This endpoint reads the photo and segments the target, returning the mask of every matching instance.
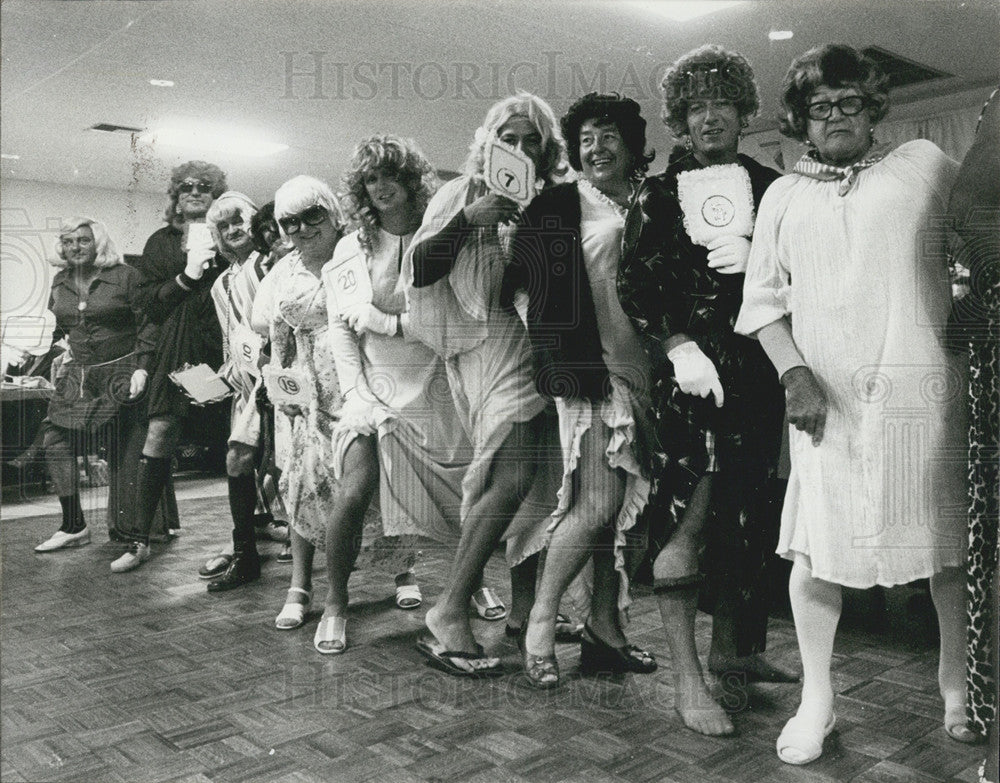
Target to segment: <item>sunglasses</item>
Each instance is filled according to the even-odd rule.
[[[200,193],[211,194],[212,190],[211,184],[203,181],[183,181],[178,187],[178,191],[183,194],[190,194],[197,190]]]
[[[824,101],[811,103],[806,106],[806,113],[809,118],[815,120],[825,120],[831,117],[834,107],[838,109],[843,116],[856,116],[867,106],[867,100],[861,96],[848,96],[834,102]]]
[[[316,226],[328,219],[329,213],[325,208],[319,205],[314,205],[297,214],[284,217],[278,219],[278,223],[287,235],[291,235],[298,232],[303,224],[310,226]]]

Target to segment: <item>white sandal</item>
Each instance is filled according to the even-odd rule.
[[[395,589],[395,602],[397,607],[402,610],[411,610],[419,608],[422,603],[422,594],[419,584],[406,584],[404,585],[397,585]]]
[[[508,612],[506,607],[503,603],[490,588],[483,586],[473,593],[470,603],[480,618],[489,621],[498,621],[507,617]]]
[[[346,617],[340,616],[331,616],[323,615],[314,636],[314,648],[323,655],[342,654],[347,648],[346,632]]]
[[[287,592],[305,595],[305,601],[299,602],[286,601],[275,620],[275,627],[280,630],[292,630],[303,625],[311,604],[311,592],[302,588],[292,587]]]

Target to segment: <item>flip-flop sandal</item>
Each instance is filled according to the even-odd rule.
[[[275,627],[280,630],[292,630],[303,625],[311,604],[311,593],[305,589],[292,587],[287,592],[295,592],[305,596],[305,600],[301,602],[294,602],[286,601],[275,620]]]
[[[321,619],[314,636],[314,648],[323,655],[333,655],[342,653],[347,649],[346,630],[346,617],[338,616],[325,616]]]
[[[489,587],[482,587],[474,593],[471,598],[471,603],[480,618],[489,621],[498,621],[506,618],[508,613],[506,607],[493,592]]]
[[[476,653],[443,650],[443,646],[432,634],[428,633],[420,638],[416,644],[417,650],[426,658],[429,665],[446,673],[458,676],[474,678],[482,678],[500,676],[504,674],[499,658],[486,656],[482,645],[476,644]],[[458,661],[467,663],[469,668],[459,665]]]
[[[785,763],[793,765],[804,765],[816,760],[822,755],[823,743],[834,727],[836,720],[836,716],[832,715],[820,734],[810,729],[795,716],[786,723],[776,742],[776,748],[779,759]],[[788,750],[794,750],[799,752],[794,756],[788,756]]]
[[[422,594],[418,584],[408,584],[406,585],[397,585],[395,589],[395,602],[397,607],[402,610],[411,610],[419,608],[422,604]]]

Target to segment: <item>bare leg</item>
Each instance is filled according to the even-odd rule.
[[[302,536],[292,527],[290,531],[293,556],[292,565],[292,573],[290,587],[311,593],[312,587],[312,570],[315,551],[315,546]],[[289,593],[287,601],[291,603],[303,603],[307,600],[304,595],[296,591]]]
[[[956,567],[942,569],[930,578],[931,595],[935,606],[940,631],[939,684],[945,707],[944,721],[946,730],[955,739],[962,742],[973,742],[977,740],[977,735],[966,726],[966,636],[967,632],[965,582],[966,576],[964,569]]]
[[[621,627],[618,606],[618,599],[620,587],[620,577],[614,566],[613,531],[609,528],[603,528],[599,533],[597,544],[593,550],[594,564],[594,585],[591,600],[591,612],[588,623],[591,630],[600,640],[613,647],[620,648],[628,643]]]
[[[536,554],[529,557],[510,569],[511,591],[511,605],[508,617],[508,625],[513,628],[522,628],[534,603],[539,560],[540,555]]]
[[[328,587],[324,616],[344,616],[347,610],[348,600],[347,584],[358,553],[364,516],[377,485],[378,477],[378,460],[373,436],[355,439],[348,448],[344,461],[343,477],[335,494],[326,532],[326,556]]]
[[[525,648],[532,656],[550,656],[554,654],[556,617],[563,594],[593,553],[600,531],[613,524],[624,497],[624,480],[618,472],[607,465],[605,445],[608,441],[608,429],[602,422],[596,421],[583,437],[575,484],[573,504],[555,529],[548,547],[545,563],[525,637]],[[596,574],[594,594],[608,587],[606,575],[600,586]],[[598,567],[595,554],[595,573]],[[618,597],[615,591],[612,602]]]
[[[672,660],[676,709],[687,727],[705,735],[723,735],[732,733],[734,728],[726,713],[713,699],[705,682],[697,651],[694,632],[697,609],[697,583],[685,585],[685,580],[696,578],[699,572],[698,561],[701,534],[708,511],[713,476],[705,475],[697,484],[677,529],[654,563],[653,572],[657,599]]]
[[[531,421],[516,423],[507,439],[495,456],[486,490],[468,512],[451,569],[451,576],[444,592],[435,605],[428,610],[425,620],[427,627],[446,650],[476,652],[476,642],[469,619],[468,608],[472,594],[480,585],[485,565],[531,485],[534,464],[517,444],[533,442],[537,433],[539,417]]]

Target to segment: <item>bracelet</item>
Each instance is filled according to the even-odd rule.
[[[182,274],[178,274],[175,279],[175,281],[178,285],[180,287],[184,290],[189,292],[193,289],[184,282]]]

